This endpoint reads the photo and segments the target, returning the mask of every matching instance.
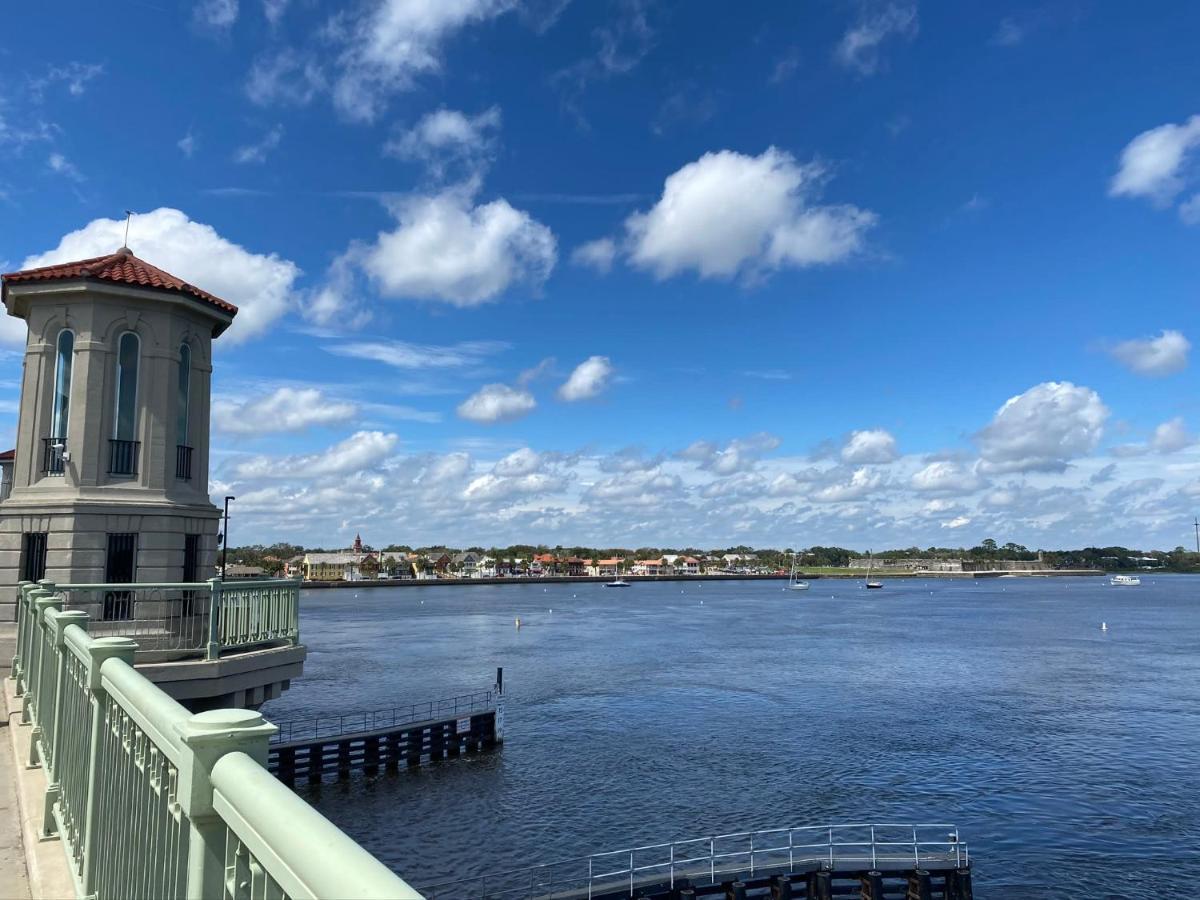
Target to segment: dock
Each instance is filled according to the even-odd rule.
[[[420,766],[425,763],[493,750],[503,742],[503,676],[500,668],[493,689],[454,697],[367,712],[281,722],[269,745],[268,770],[290,788],[299,783],[319,784],[328,778],[342,781],[358,771],[368,775]]]
[[[470,897],[480,900],[689,900],[704,898],[727,900],[826,900],[850,896],[864,900],[974,900],[969,849],[953,824],[852,823],[816,826],[801,826],[708,836],[610,851],[515,871],[486,873],[475,877],[421,886],[420,892],[429,900]]]

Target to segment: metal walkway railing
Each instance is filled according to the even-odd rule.
[[[816,826],[797,826],[708,836],[610,851],[514,871],[486,873],[478,876],[424,886],[420,890],[429,899],[471,896],[485,900],[496,898],[592,898],[653,885],[675,886],[676,881],[714,884],[731,875],[767,875],[821,867],[831,870],[899,870],[969,866],[968,845],[960,840],[957,827],[951,824],[852,823]]]
[[[495,708],[495,692],[489,690],[380,710],[318,717],[307,719],[276,722],[279,730],[271,739],[271,743],[292,743],[339,737],[344,735],[384,731],[415,723],[464,717]]]

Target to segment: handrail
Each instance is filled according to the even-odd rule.
[[[496,705],[496,694],[491,690],[473,692],[448,698],[420,702],[382,709],[276,722],[280,730],[270,739],[273,744],[290,743],[339,737],[349,733],[366,733],[418,722],[433,720],[493,709]]]
[[[89,616],[82,610],[63,611],[50,583],[20,585],[17,665],[12,672],[22,691],[22,724],[31,725],[29,766],[42,768],[46,782],[41,838],[60,838],[77,897],[92,900],[127,898],[261,900],[282,897],[420,898],[419,894],[267,772],[268,738],[276,729],[254,711],[218,709],[193,715],[132,667],[138,644],[124,636],[96,637],[88,634]]]
[[[952,864],[956,869],[970,865],[968,845],[960,840],[957,826],[947,823],[862,823],[796,826],[726,833],[617,849],[530,867],[425,885],[421,889],[433,898],[467,896],[494,897],[528,897],[553,895],[553,890],[569,889],[590,897],[594,891],[610,892],[617,885],[633,894],[639,885],[669,884],[673,887],[678,879],[708,879],[714,884],[730,873],[780,872],[801,862],[835,868],[839,863],[874,868],[882,863],[916,868],[935,863]],[[944,832],[945,840],[926,839],[936,831]],[[897,839],[899,830],[906,832],[903,840]]]
[[[256,860],[269,872],[284,895],[294,900],[338,897],[348,900],[420,900],[421,895],[402,882],[385,866],[243,752],[231,752],[220,758],[212,770],[215,810]],[[285,858],[278,850],[286,846],[290,851]]]

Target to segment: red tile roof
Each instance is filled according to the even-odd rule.
[[[0,453],[0,461],[6,462],[15,460],[15,448]]]
[[[237,313],[237,307],[170,274],[136,257],[126,247],[108,255],[74,262],[64,263],[3,274],[2,279],[4,288],[13,283],[41,282],[72,279],[91,279],[113,283],[133,285],[178,293],[192,297],[232,315]]]

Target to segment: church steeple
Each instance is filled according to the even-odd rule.
[[[357,534],[353,545],[353,552],[356,554],[361,554],[363,551],[361,538],[359,534]]]

